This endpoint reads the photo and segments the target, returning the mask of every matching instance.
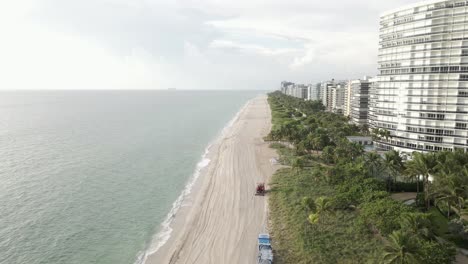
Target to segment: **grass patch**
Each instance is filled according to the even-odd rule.
[[[335,188],[321,181],[317,181],[313,175],[322,172],[317,168],[307,168],[296,174],[290,169],[281,169],[274,175],[270,184],[272,188],[270,195],[270,215],[272,222],[272,233],[276,255],[276,263],[359,263],[363,260],[372,258],[376,253],[381,251],[381,241],[373,235],[364,223],[359,220],[357,211],[345,210],[338,210],[323,216],[319,224],[312,225],[307,220],[309,212],[301,204],[302,197],[309,197],[313,199],[323,196],[331,197],[336,194]]]

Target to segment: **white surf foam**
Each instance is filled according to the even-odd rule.
[[[149,255],[156,253],[161,247],[165,245],[171,236],[173,229],[170,227],[177,213],[182,206],[185,199],[191,193],[192,189],[200,175],[202,170],[209,165],[211,159],[207,159],[210,149],[214,143],[221,139],[226,137],[229,130],[233,125],[239,118],[241,114],[244,110],[249,105],[250,101],[248,101],[236,114],[227,124],[221,131],[214,141],[206,147],[201,159],[197,164],[194,172],[192,176],[187,183],[183,191],[182,192],[173,204],[170,211],[163,222],[161,223],[159,231],[153,238],[149,248],[146,250],[138,254],[135,264],[144,264],[146,261]]]

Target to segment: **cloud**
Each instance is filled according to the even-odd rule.
[[[217,40],[212,41],[209,47],[217,49],[223,49],[241,52],[248,54],[268,56],[281,56],[290,54],[298,52],[298,49],[288,48],[269,48],[264,46],[252,44],[245,44],[232,41],[228,40]]]
[[[0,72],[2,72],[1,87],[5,89],[127,89],[131,88],[142,89],[151,89],[158,88],[158,84],[164,82],[161,75],[163,69],[156,58],[146,50],[139,48],[134,48],[123,56],[116,56],[97,42],[72,35],[61,34],[45,31],[35,27],[33,31],[26,35],[20,34],[10,35],[8,39],[3,40],[0,49],[0,57],[2,61],[0,65]]]
[[[0,44],[0,70],[3,76],[0,80],[0,87],[4,89],[33,89],[37,88],[66,89],[165,89],[169,87],[192,89],[273,89],[283,80],[311,83],[330,78],[342,79],[359,77],[364,74],[375,74],[378,43],[378,17],[381,12],[413,1],[410,0],[380,1],[364,0],[329,2],[310,0],[241,0],[235,1],[215,0],[19,0],[0,2],[0,29],[2,33]]]

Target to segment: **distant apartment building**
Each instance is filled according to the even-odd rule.
[[[287,95],[307,100],[309,96],[309,87],[305,85],[301,84],[295,84],[291,82],[282,81],[280,88],[281,92]]]
[[[350,82],[349,87],[349,116],[352,122],[358,125],[364,125],[368,124],[369,100],[369,92],[371,83],[369,77],[365,77],[361,80],[354,80]]]
[[[295,96],[296,93],[295,84],[289,84],[286,89],[286,94],[290,96]]]
[[[344,105],[343,115],[346,116],[350,116],[351,112],[351,81],[348,81],[346,84],[345,94]]]
[[[281,92],[287,95],[299,98],[306,100],[321,100],[327,111],[343,114],[345,112],[347,93],[348,91],[346,82],[336,82],[332,80],[313,85],[295,84],[291,82],[281,82]]]
[[[308,98],[308,86],[301,84],[297,84],[299,85],[295,85],[295,97],[300,98],[307,100]]]
[[[320,96],[322,103],[325,107],[327,111],[332,111],[332,105],[333,101],[332,92],[334,87],[336,87],[336,84],[334,80],[332,80],[330,81],[322,82],[320,85]]]
[[[285,81],[281,82],[281,92],[288,95],[293,96],[294,96],[295,90],[294,88],[295,84],[291,82],[290,82]]]
[[[344,109],[345,105],[346,85],[344,84],[337,84],[337,85],[331,88],[331,111],[336,112],[334,113],[339,113],[343,114]]]
[[[290,85],[294,85],[295,84],[290,82],[284,81],[282,83],[281,81],[281,86],[280,86],[281,88],[280,89],[282,93],[287,94],[288,92],[288,88]]]
[[[310,84],[308,87],[308,100],[317,101],[317,100],[321,100],[321,85],[320,83],[318,84]]]
[[[467,2],[458,0],[442,1],[429,0],[384,13],[380,18],[379,67],[378,83],[374,88],[375,97],[371,99],[373,115],[371,123],[375,127],[390,131],[391,136],[388,140],[382,139],[375,144],[381,149],[395,149],[407,152],[417,151],[468,150],[468,11]]]

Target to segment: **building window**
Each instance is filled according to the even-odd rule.
[[[425,118],[437,120],[443,120],[445,119],[445,115],[443,114],[434,114],[428,113],[430,114],[420,113],[420,118]]]
[[[444,135],[453,135],[454,133],[454,131],[448,130],[444,130]]]
[[[467,128],[467,124],[465,123],[456,123],[456,124],[455,128],[458,129],[466,129]]]

